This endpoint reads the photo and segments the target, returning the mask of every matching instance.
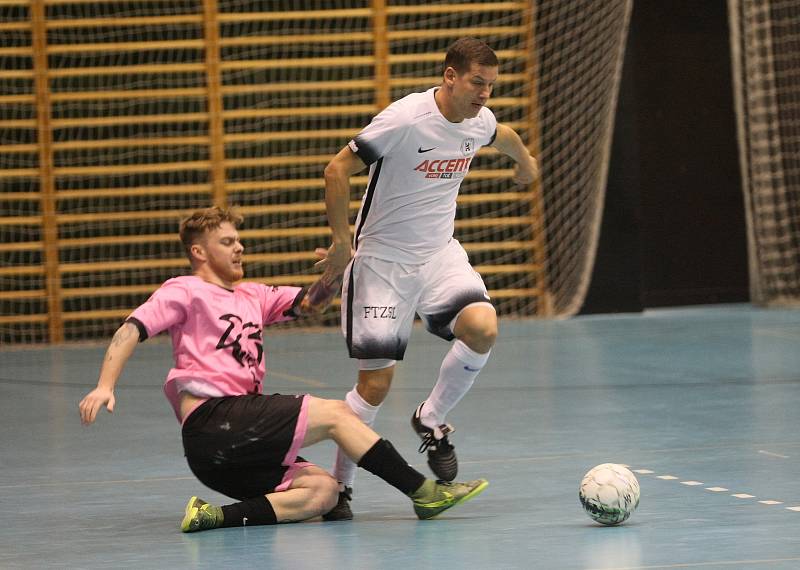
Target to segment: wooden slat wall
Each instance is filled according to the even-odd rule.
[[[444,49],[454,38],[468,34],[487,38],[502,58],[501,79],[491,105],[501,121],[517,129],[535,148],[538,141],[532,43],[532,9],[529,2],[491,2],[445,5],[393,5],[391,0],[353,1],[353,8],[300,10],[287,0],[284,12],[238,12],[242,3],[208,0],[166,2],[103,0],[3,0],[0,4],[0,246],[0,343],[54,342],[105,337],[127,313],[166,278],[189,269],[175,236],[178,220],[190,210],[213,203],[240,205],[248,220],[242,234],[248,245],[248,277],[275,284],[312,282],[313,249],[329,244],[324,212],[322,170],[332,155],[390,100],[437,83]],[[538,189],[510,188],[511,164],[491,149],[482,149],[464,186],[456,229],[504,314],[546,314],[543,246]],[[353,215],[367,178],[354,176]]]

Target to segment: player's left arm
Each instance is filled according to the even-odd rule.
[[[299,305],[298,310],[299,316],[320,313],[325,310],[339,292],[342,284],[342,275],[334,275],[327,271],[320,276],[316,282],[309,287]]]
[[[298,318],[321,313],[327,308],[340,291],[343,279],[343,274],[337,275],[327,270],[309,287],[304,287],[296,296],[290,308],[283,312],[283,316]],[[318,247],[315,252],[320,258],[324,258],[328,250]]]
[[[539,174],[538,161],[533,157],[525,146],[518,134],[511,128],[502,124],[498,124],[495,139],[492,144],[497,150],[509,156],[516,162],[515,175],[513,179],[515,184],[524,185],[529,185],[537,179]]]

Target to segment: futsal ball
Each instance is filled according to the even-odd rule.
[[[586,473],[581,482],[579,492],[579,499],[587,515],[597,522],[606,525],[615,525],[627,520],[638,506],[640,498],[640,489],[638,481],[633,473],[626,467],[619,464],[605,463],[596,466]]]

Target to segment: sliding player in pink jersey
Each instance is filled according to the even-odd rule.
[[[467,392],[488,359],[497,334],[497,318],[484,283],[470,265],[466,252],[453,236],[457,194],[479,147],[491,145],[517,162],[514,183],[528,185],[538,177],[538,165],[513,129],[498,123],[486,105],[498,75],[498,60],[493,50],[481,40],[464,37],[452,44],[445,57],[442,84],[421,93],[412,93],[385,108],[332,159],[325,171],[327,213],[334,240],[321,264],[335,275],[344,274],[342,301],[342,326],[351,358],[359,359],[359,381],[344,399],[365,424],[372,425],[390,387],[397,361],[403,358],[416,312],[430,332],[454,343],[443,362],[431,394],[412,414],[412,426],[422,440],[420,452],[427,451],[429,466],[439,479],[450,481],[456,477],[458,464],[448,435],[454,431],[445,418]],[[338,453],[335,474],[341,485],[339,504],[325,519],[338,520],[353,518],[349,505],[356,466],[342,453]],[[354,240],[349,229],[350,177],[369,166],[369,180],[356,221]]]
[[[263,328],[267,325],[323,310],[338,291],[338,279],[328,271],[307,290],[296,287],[273,287],[243,281],[242,246],[237,229],[243,218],[234,212],[214,207],[196,212],[181,223],[180,236],[192,266],[193,275],[168,279],[144,304],[137,308],[116,332],[105,355],[97,387],[86,395],[78,406],[82,423],[91,425],[104,405],[110,413],[115,407],[114,388],[125,364],[139,342],[168,330],[173,346],[174,364],[164,384],[164,392],[182,426],[183,447],[191,471],[207,486],[240,502],[218,507],[192,496],[187,505],[180,529],[187,532],[226,527],[298,521],[325,514],[337,504],[338,483],[328,472],[298,456],[300,449],[327,439],[334,440],[355,463],[380,477],[411,498],[418,518],[427,519],[480,493],[489,484],[484,480],[450,484],[435,483],[410,467],[391,445],[364,424],[343,401],[318,399],[309,395],[263,395],[262,381],[265,373]]]

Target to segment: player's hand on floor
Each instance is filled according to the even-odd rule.
[[[112,390],[98,387],[91,391],[83,398],[79,404],[79,410],[82,424],[88,425],[94,422],[98,412],[102,406],[105,406],[109,413],[113,412],[115,404],[115,397]]]

